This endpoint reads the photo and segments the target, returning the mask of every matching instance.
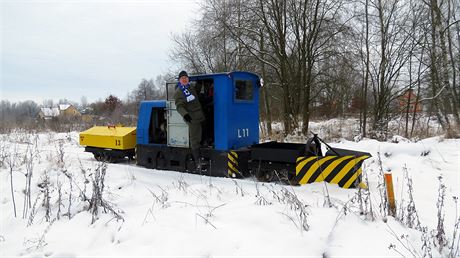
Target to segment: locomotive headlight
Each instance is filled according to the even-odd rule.
[[[260,77],[259,82],[260,87],[263,87],[264,83],[263,78]]]

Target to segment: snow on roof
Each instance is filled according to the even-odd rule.
[[[72,105],[68,104],[59,104],[59,110],[63,111],[67,109]]]
[[[59,115],[60,113],[59,108],[55,107],[56,108],[41,108],[41,110],[44,116],[47,117],[55,117]]]

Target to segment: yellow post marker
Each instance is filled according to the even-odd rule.
[[[395,201],[393,184],[392,179],[392,174],[390,173],[385,173],[385,180],[387,192],[387,195],[389,204],[389,208],[390,216],[395,216],[396,214],[396,208]]]

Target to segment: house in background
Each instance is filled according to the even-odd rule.
[[[417,98],[416,94],[415,94],[413,89],[407,89],[403,94],[398,97],[399,108],[400,112],[404,112],[403,113],[407,112],[407,108],[410,113],[414,113],[415,112],[417,113],[422,112],[422,106],[421,102],[416,102]],[[409,104],[409,109],[408,107]]]
[[[38,114],[41,119],[46,120],[50,120],[59,116],[60,112],[59,113],[59,108],[56,107],[52,108],[48,108],[42,107],[40,110],[39,114]]]
[[[92,115],[93,109],[94,108],[89,107],[85,107],[80,110],[81,116],[81,120],[84,122],[89,123],[93,122],[96,118],[96,116]]]
[[[44,120],[50,120],[54,118],[70,118],[81,117],[81,115],[79,111],[72,105],[68,104],[61,104],[57,106],[59,107],[53,107],[49,108],[45,107],[41,108],[40,112],[39,113],[39,117]]]
[[[66,104],[60,104],[59,107],[60,116],[63,117],[81,117],[81,113],[72,105]]]

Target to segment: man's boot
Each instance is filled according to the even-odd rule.
[[[196,168],[195,166],[195,171],[197,172],[201,172],[201,163],[200,150],[198,149],[193,149],[192,152],[193,158],[195,162]]]

